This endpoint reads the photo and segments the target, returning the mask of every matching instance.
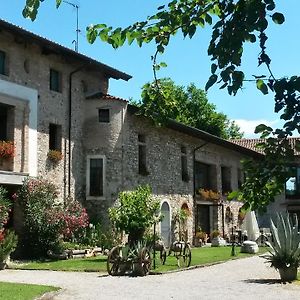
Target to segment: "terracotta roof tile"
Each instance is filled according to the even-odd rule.
[[[95,92],[86,96],[86,99],[98,99],[102,98],[100,99],[113,100],[117,100],[127,102],[129,101],[127,100],[126,99],[115,96],[114,96],[107,94],[102,93],[104,92],[99,91],[97,92]]]
[[[263,150],[255,147],[259,143],[265,142],[267,140],[258,138],[256,139],[236,139],[230,140],[231,142],[246,148],[250,149],[259,153],[263,154]],[[300,152],[296,151],[295,148],[296,141],[300,141],[300,137],[292,137],[288,139],[291,146],[294,150],[295,151],[295,155],[300,155]]]

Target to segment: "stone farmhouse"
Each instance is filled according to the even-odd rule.
[[[136,108],[123,99],[109,95],[109,79],[128,81],[132,76],[4,21],[0,19],[0,141],[13,141],[15,148],[15,156],[7,162],[1,157],[0,170],[0,184],[6,187],[12,194],[27,176],[46,178],[57,185],[62,202],[68,196],[74,197],[82,202],[91,216],[98,217],[107,225],[107,209],[114,204],[120,191],[133,189],[139,185],[149,184],[152,188],[153,194],[161,201],[161,211],[164,217],[158,228],[166,244],[171,243],[172,215],[181,208],[188,212],[187,227],[187,236],[191,242],[199,228],[208,233],[216,229],[227,235],[236,222],[240,203],[226,201],[226,193],[239,187],[243,180],[240,162],[245,157],[261,157],[260,153],[217,137],[200,130],[170,120],[165,127],[156,127],[149,119],[136,114]]]
[[[300,159],[300,154],[295,148],[296,141],[299,141],[299,137],[289,137],[289,143],[294,150],[295,159],[290,165],[293,171],[293,175],[286,183],[285,192],[280,195],[276,196],[275,201],[268,206],[267,212],[262,215],[257,215],[258,219],[259,227],[264,228],[269,228],[270,224],[269,222],[270,218],[275,212],[284,211],[297,214],[299,220],[300,218]],[[254,151],[261,153],[260,149],[256,148],[256,144],[264,142],[264,139],[242,139],[238,140],[233,140],[233,142],[240,146],[245,147]]]

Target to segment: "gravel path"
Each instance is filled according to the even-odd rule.
[[[162,275],[152,275],[144,277],[120,277],[102,276],[96,273],[41,271],[11,270],[5,270],[0,272],[0,281],[4,281],[43,284],[58,286],[63,289],[51,297],[43,298],[44,299],[84,300],[115,299],[221,299],[256,300],[260,298],[266,300],[300,299],[300,285],[296,284],[283,284],[279,282],[279,275],[274,269],[267,266],[262,258],[258,257],[253,257],[231,261],[207,267]]]

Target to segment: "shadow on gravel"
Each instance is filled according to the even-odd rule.
[[[281,283],[283,282],[279,279],[246,279],[248,280],[244,280],[244,282],[249,283],[265,284],[276,284]]]

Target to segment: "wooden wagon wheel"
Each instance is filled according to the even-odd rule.
[[[144,276],[148,274],[150,270],[151,264],[151,257],[149,249],[145,247],[143,247],[140,252],[139,255],[139,265],[140,263],[139,270],[140,276]]]
[[[179,267],[189,267],[191,262],[191,249],[189,244],[185,244],[180,256],[178,258],[178,263]]]
[[[120,246],[114,246],[110,251],[108,255],[107,262],[107,270],[108,274],[114,276],[118,275],[120,264],[121,255],[120,254],[121,250]]]

